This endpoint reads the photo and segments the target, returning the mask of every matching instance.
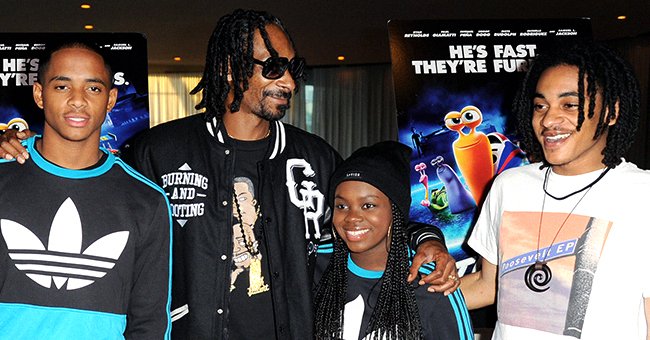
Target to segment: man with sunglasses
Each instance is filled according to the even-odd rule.
[[[172,337],[178,339],[210,338],[225,339],[312,339],[312,276],[317,246],[331,215],[326,199],[329,176],[341,159],[335,150],[320,138],[280,121],[289,107],[292,94],[303,77],[304,59],[297,56],[292,41],[280,20],[265,12],[237,10],[220,19],[210,39],[203,77],[192,93],[202,92],[203,98],[197,106],[203,113],[156,126],[138,137],[124,153],[123,158],[165,190],[170,201],[174,227],[174,241],[172,295]],[[425,281],[437,283],[439,291],[454,290],[459,285],[447,253],[441,254],[439,272]],[[412,237],[422,243],[431,235],[429,230],[420,228]],[[434,252],[429,256],[420,255],[421,261],[433,259]]]
[[[174,254],[172,290],[172,337],[178,339],[312,339],[312,267],[322,228],[327,220],[326,190],[329,178],[340,158],[334,149],[321,139],[280,121],[289,107],[291,97],[303,72],[304,60],[296,55],[294,47],[280,20],[264,12],[237,10],[220,19],[210,39],[203,77],[192,93],[202,92],[202,100],[196,107],[204,113],[156,126],[138,137],[124,153],[124,158],[144,175],[156,181],[168,194],[172,208],[174,228]]]

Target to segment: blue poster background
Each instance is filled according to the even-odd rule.
[[[474,271],[476,260],[472,251],[465,243],[492,178],[505,169],[527,163],[526,157],[518,147],[510,110],[512,100],[530,62],[539,52],[558,43],[566,43],[573,39],[591,39],[591,27],[589,19],[562,19],[558,20],[522,20],[390,21],[388,25],[398,121],[398,140],[413,149],[410,176],[412,203],[410,209],[410,219],[438,226],[444,233],[449,251],[456,259],[460,275]]]
[[[44,50],[49,44],[57,44],[62,41],[77,40],[95,45],[101,49],[115,74],[113,82],[118,91],[118,98],[115,106],[102,125],[101,145],[117,154],[120,148],[127,140],[138,132],[149,127],[149,116],[146,39],[142,34],[136,33],[0,33],[0,134],[9,129],[21,129],[28,128],[38,133],[42,133],[43,125],[43,113],[35,104],[32,95],[32,88]]]

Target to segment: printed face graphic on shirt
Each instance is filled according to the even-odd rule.
[[[237,178],[234,185],[235,197],[237,204],[233,204],[233,215],[238,221],[241,213],[241,220],[248,225],[254,225],[257,219],[258,211],[257,201],[254,197],[254,193],[249,189],[252,188],[252,184],[248,178],[242,178],[238,178],[243,182],[237,182]]]
[[[268,285],[264,284],[261,272],[261,264],[262,256],[259,252],[259,244],[255,236],[254,230],[259,214],[259,207],[254,195],[255,190],[252,181],[246,177],[236,177],[234,180],[233,203],[233,269],[231,275],[231,291],[237,288],[235,285],[238,275],[246,271],[249,271],[249,285],[248,292],[249,296],[261,292],[268,291]]]
[[[238,223],[233,225],[233,263],[235,267],[232,274],[231,280],[233,285],[238,274],[246,269],[250,266],[252,255],[248,250],[246,244],[246,240],[251,238],[253,233],[248,226],[243,227],[246,232],[246,238],[242,233],[242,229]]]

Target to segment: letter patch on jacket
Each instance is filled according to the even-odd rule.
[[[165,191],[167,196],[170,201],[170,205],[173,218],[183,228],[191,218],[203,216],[205,212],[205,203],[209,186],[209,181],[207,177],[194,171],[186,162],[177,171],[164,174],[161,177],[161,186]]]
[[[311,165],[305,159],[294,159],[287,160],[286,167],[286,184],[291,201],[295,206],[303,210],[305,230],[305,238],[310,240],[310,224],[313,225],[314,235],[316,239],[320,239],[320,227],[318,219],[323,215],[324,209],[324,196],[317,186],[315,182],[309,179],[316,177]],[[296,174],[302,173],[306,179],[296,184]]]

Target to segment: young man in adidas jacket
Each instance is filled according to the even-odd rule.
[[[99,148],[100,129],[107,113],[115,103],[118,89],[113,88],[110,68],[95,48],[88,44],[72,42],[55,47],[41,62],[38,79],[33,88],[35,102],[44,112],[45,120],[43,136],[36,136],[26,140],[25,145],[31,156],[22,167],[15,161],[0,160],[0,339],[167,339],[170,335],[170,215],[167,201],[161,189],[105,150]]]

